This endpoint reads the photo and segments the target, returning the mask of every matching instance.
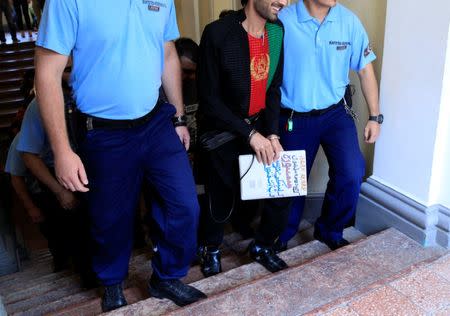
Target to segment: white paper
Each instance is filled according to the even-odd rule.
[[[241,192],[241,200],[248,200],[300,196],[307,195],[307,184],[306,157],[304,149],[296,151],[285,151],[281,153],[280,159],[269,166],[259,163],[253,155],[239,155],[239,161]]]

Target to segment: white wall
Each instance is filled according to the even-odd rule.
[[[386,34],[381,87],[381,104],[385,117],[382,136],[377,144],[375,154],[374,178],[423,204],[428,205],[436,202],[431,199],[430,190],[432,183],[432,173],[437,174],[444,172],[443,166],[438,170],[432,170],[435,159],[436,139],[444,144],[444,148],[448,146],[448,140],[438,134],[449,130],[443,124],[438,128],[443,92],[444,71],[449,34],[450,8],[450,0],[434,0],[432,5],[420,0],[397,0],[388,2],[387,11]],[[424,16],[431,17],[422,23]],[[439,199],[440,193],[435,199]]]
[[[444,71],[443,89],[441,101],[436,141],[434,162],[433,163],[432,176],[430,190],[430,204],[440,204],[450,208],[450,25],[449,25],[446,60],[446,65]]]

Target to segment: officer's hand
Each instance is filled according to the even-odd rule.
[[[31,219],[32,222],[37,224],[42,222],[44,221],[44,217],[41,211],[38,207],[34,206],[31,207],[27,209],[27,211],[28,214]]]
[[[57,179],[61,184],[65,188],[73,192],[77,191],[84,192],[90,191],[87,187],[88,181],[87,176],[82,162],[78,155],[70,150],[55,156],[55,170]]]
[[[279,139],[275,138],[274,138],[270,139],[272,149],[275,155],[273,161],[277,161],[280,157],[281,151],[282,153],[283,149],[279,141]]]
[[[175,128],[176,132],[178,135],[180,139],[180,140],[187,150],[189,149],[190,143],[190,135],[187,127],[185,126],[179,126]]]
[[[61,188],[61,190],[56,193],[56,196],[60,204],[63,209],[70,210],[76,208],[78,204],[78,201],[75,196],[73,192],[70,191],[63,188]]]
[[[263,163],[266,165],[270,165],[272,163],[275,156],[275,153],[273,149],[270,141],[259,133],[258,132],[253,135],[252,136],[250,140],[250,145],[253,150],[256,154],[256,155],[258,162]]]
[[[380,124],[374,121],[368,121],[364,131],[365,141],[367,143],[375,143],[380,133]]]

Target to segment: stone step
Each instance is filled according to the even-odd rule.
[[[15,280],[19,282],[28,280],[33,277],[40,277],[52,273],[52,262],[50,259],[48,262],[34,263],[28,263],[26,262],[23,264],[24,270],[16,273],[0,277],[0,294],[2,289],[10,280]]]
[[[260,265],[249,260],[250,263],[236,267],[236,268],[212,277],[200,280],[191,284],[204,292],[210,297],[216,295],[230,291],[235,288],[268,276],[273,275]],[[161,300],[153,298],[148,299],[112,312],[107,315],[162,315],[178,309],[176,305],[168,300]],[[294,267],[300,265],[324,254],[331,250],[323,244],[314,240],[287,250],[279,255],[287,262],[289,266]],[[364,237],[361,233],[352,228],[345,230],[345,237],[352,242]],[[312,227],[297,235],[307,234],[308,235],[312,234]],[[240,244],[238,250],[244,248]],[[230,315],[225,312],[224,315]]]
[[[39,307],[39,309],[43,314],[53,311],[50,315],[97,315],[101,313],[100,299],[97,294],[95,297],[86,296],[83,303],[75,304],[79,302],[77,296],[74,296],[73,299],[67,297],[64,303],[65,307],[61,302],[55,302],[51,305],[47,305],[43,308]],[[143,263],[136,267],[136,265],[130,266],[130,274],[125,286],[126,287],[143,287],[144,289],[147,281],[152,272],[150,264],[143,265]],[[240,256],[231,252],[222,259],[223,270],[227,271],[249,262],[249,258]],[[182,281],[186,283],[191,283],[199,280],[203,278],[201,271],[199,266],[193,266],[190,270],[187,276]],[[147,294],[139,300],[149,298]]]
[[[79,276],[70,270],[47,274],[34,278],[30,277],[31,271],[27,271],[27,274],[23,273],[22,274],[18,273],[17,277],[4,282],[0,282],[0,293],[4,298],[4,302],[7,304],[14,302],[22,301],[51,291],[54,289],[60,289],[63,287],[67,288],[72,287],[76,289],[80,289]],[[142,263],[147,262],[149,257],[149,253],[141,253],[137,252],[130,262],[130,273],[133,271],[135,266],[142,266]],[[50,256],[49,263],[51,265],[52,260]],[[40,257],[46,260],[49,260],[45,257]]]
[[[68,302],[66,298],[54,303],[55,308],[59,302],[63,307],[71,303],[71,308],[60,311],[57,315],[72,316],[77,316],[81,315],[85,316],[92,315],[97,315],[101,313],[101,300],[100,298],[101,294],[99,290],[91,291],[78,294],[79,301],[72,302]],[[126,298],[128,303],[131,304],[138,302],[148,297],[146,289],[138,287],[133,287],[124,289],[124,294]],[[25,316],[34,315],[54,315],[53,313],[43,312],[41,308],[32,310],[21,313],[13,314],[14,315],[21,315]],[[86,306],[88,306],[92,309],[86,313]],[[86,300],[88,300],[89,305],[86,304]],[[71,301],[72,301],[72,297],[68,297]]]
[[[9,68],[25,66],[34,65],[34,57],[33,55],[29,56],[21,56],[14,55],[5,57],[1,58],[0,59],[0,68]]]
[[[17,77],[23,78],[22,77],[26,70],[34,69],[34,65],[25,65],[25,66],[6,68],[1,68],[0,71],[0,76],[4,78],[8,78]]]
[[[374,285],[389,279],[414,265],[435,260],[447,252],[441,248],[424,248],[404,235],[393,229],[389,229],[378,234],[364,239],[358,242],[308,261],[284,271],[263,277],[255,281],[244,284],[225,292],[210,296],[208,300],[202,301],[182,309],[174,310],[168,314],[177,316],[192,315],[302,315],[315,310],[320,307],[369,288]],[[156,308],[146,309],[152,304],[148,300],[116,311],[110,315],[155,315]],[[210,285],[203,280],[193,284],[203,290],[208,290]],[[218,284],[227,282],[225,273]]]
[[[67,274],[49,275],[43,277],[32,282],[26,287],[23,282],[10,287],[3,296],[5,304],[12,304],[21,301],[25,301],[52,291],[57,290],[65,289],[69,291],[76,290],[79,292],[84,291],[81,287],[79,275],[71,273],[71,271],[67,271]],[[146,272],[145,264],[148,260],[146,255],[140,255],[133,260],[130,264],[130,275],[136,277]],[[44,303],[50,303],[49,301]]]
[[[12,114],[16,114],[19,108],[19,107],[23,105],[24,97],[20,95],[19,96],[11,97],[4,98],[0,99],[0,115],[5,116]]]
[[[34,41],[21,41],[23,42],[6,45],[0,46],[0,56],[3,54],[12,53],[20,51],[34,51],[35,44]]]
[[[100,300],[97,295],[93,297],[87,296],[83,296],[83,302],[79,304],[79,294],[72,297],[65,298],[64,302],[57,301],[47,305],[43,308],[39,306],[39,310],[44,314],[54,311],[51,315],[97,315],[101,313]],[[235,233],[230,233],[225,236],[222,248],[222,267],[224,272],[228,271],[245,264],[251,261],[249,257],[242,254],[242,249],[246,249],[250,240],[243,240],[239,234]],[[130,275],[126,286],[141,286],[145,285],[151,273],[151,267],[148,265],[143,268],[134,267],[133,263],[130,266]],[[292,241],[292,246],[299,242],[306,240],[311,240],[312,236],[312,232],[308,231],[312,226],[307,222],[303,222],[300,226],[301,230]],[[186,283],[191,283],[199,280],[203,278],[201,271],[199,266],[193,266],[186,277],[182,281]]]
[[[9,86],[11,87],[0,87],[0,97],[1,99],[9,97],[16,97],[21,95],[20,86],[13,86],[15,87]]]
[[[100,312],[99,296],[89,292],[84,296],[79,284],[79,277],[71,272],[67,271],[49,274],[36,278],[32,278],[29,274],[36,275],[36,271],[27,271],[29,273],[19,273],[18,276],[11,277],[8,282],[0,282],[0,294],[5,295],[5,303],[11,305],[8,310],[15,313],[28,312],[41,312],[42,314],[70,307],[68,310],[71,310],[73,304],[83,305],[84,314],[94,315]],[[250,241],[242,241],[240,235],[235,233],[232,233],[225,236],[223,251],[223,270],[227,271],[249,262],[251,260],[246,256],[239,256],[236,254],[243,251],[247,246]],[[151,273],[151,269],[149,265],[144,264],[149,261],[151,256],[148,252],[140,254],[136,253],[130,263],[130,274],[129,281],[126,285],[127,287],[140,286],[145,283]],[[297,237],[293,239],[293,245],[303,240],[310,240],[312,237],[312,232],[307,231],[312,226],[305,222],[300,226],[304,231],[299,233]],[[44,250],[42,253],[32,253],[30,262],[37,263],[43,260],[43,264],[51,264],[51,256],[49,252]],[[187,276],[183,281],[189,283],[199,280],[203,277],[198,266],[192,268]],[[33,304],[36,303],[36,297],[40,297],[40,306],[36,308]],[[80,295],[86,303],[80,302]],[[68,293],[73,293],[65,297],[62,297]],[[36,265],[32,268],[36,270]],[[74,310],[79,310],[78,306]],[[58,293],[51,293],[54,291]]]
[[[20,87],[20,86],[22,79],[21,77],[15,77],[13,78],[0,78],[0,87]]]

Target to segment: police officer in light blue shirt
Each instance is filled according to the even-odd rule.
[[[374,143],[378,137],[383,117],[379,112],[378,87],[372,64],[375,56],[371,49],[367,34],[360,20],[350,11],[335,0],[300,0],[279,13],[285,28],[284,52],[285,58],[284,77],[282,87],[282,107],[280,119],[281,142],[284,150],[306,150],[307,160],[307,170],[309,174],[319,147],[322,146],[329,164],[329,180],[323,203],[322,212],[315,224],[315,238],[325,243],[333,250],[348,244],[342,235],[344,227],[354,216],[360,188],[365,169],[365,164],[359,147],[356,129],[353,118],[354,113],[344,98],[349,81],[349,70],[358,72],[363,93],[368,105],[370,116],[364,132],[365,142]],[[302,215],[305,198],[297,198],[292,208],[288,227],[280,237],[275,247],[277,251],[286,249],[288,241],[296,234]]]
[[[60,271],[67,268],[71,257],[82,275],[83,282],[89,281],[86,278],[89,269],[86,265],[86,252],[87,238],[83,238],[82,233],[86,234],[85,224],[86,220],[82,215],[82,210],[74,193],[66,189],[59,184],[51,172],[53,168],[53,157],[40,116],[37,101],[33,99],[25,112],[20,132],[16,137],[11,145],[8,155],[6,169],[11,175],[12,184],[22,201],[33,222],[39,223],[41,232],[47,239],[50,251],[53,257],[54,271]]]
[[[71,191],[86,192],[92,224],[92,235],[97,247],[93,257],[93,268],[105,289],[102,301],[102,311],[109,311],[127,304],[123,294],[122,283],[126,276],[132,247],[133,222],[143,180],[147,181],[159,194],[159,204],[152,207],[152,215],[159,229],[153,231],[152,239],[158,250],[152,259],[153,274],[148,284],[150,296],[169,298],[179,305],[185,305],[206,297],[202,292],[182,283],[179,279],[185,276],[195,253],[199,208],[193,178],[186,151],[189,145],[189,135],[183,110],[180,66],[173,40],[179,36],[173,0],[137,0],[117,1],[47,0],[38,35],[36,54],[36,88],[42,116],[54,154],[57,179]],[[60,86],[61,74],[71,53],[73,57],[71,81],[83,128],[87,129],[79,139],[79,156],[70,149],[64,121],[63,99]],[[162,83],[169,102],[175,106],[158,103],[158,91]]]

